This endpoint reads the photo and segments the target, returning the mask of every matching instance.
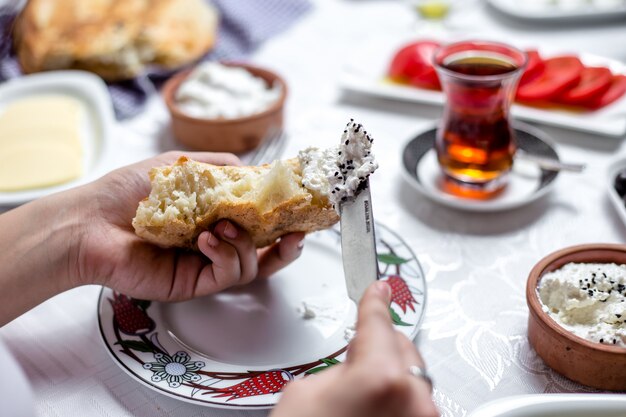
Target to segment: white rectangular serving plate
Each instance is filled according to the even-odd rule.
[[[339,78],[339,85],[343,90],[394,100],[443,106],[445,98],[442,92],[395,84],[385,80],[385,75],[395,52],[403,45],[409,43],[405,42],[380,42],[369,45],[368,51],[357,54],[343,68]],[[526,106],[517,103],[512,106],[512,115],[517,119],[617,138],[622,137],[626,134],[626,95],[621,99],[602,109],[591,112],[572,112],[564,110],[548,110]],[[618,61],[589,54],[581,54],[580,59],[587,65],[601,65],[606,66],[616,73],[626,74],[626,65]],[[540,50],[543,56],[549,57],[561,54],[552,51],[547,52]]]
[[[536,394],[508,397],[490,402],[473,411],[468,417],[626,417],[626,395],[620,394]]]
[[[32,96],[54,94],[60,94],[70,96],[78,100],[83,104],[86,114],[80,127],[81,139],[84,155],[83,175],[77,179],[63,184],[52,186],[12,192],[0,192],[0,206],[11,206],[21,204],[46,195],[73,187],[94,180],[106,172],[107,162],[110,155],[110,135],[115,122],[111,100],[108,90],[104,82],[97,76],[89,72],[70,70],[64,70],[28,75],[10,80],[0,85],[0,115],[8,105],[17,100]]]
[[[599,0],[591,0],[565,3],[561,4],[553,0],[533,1],[527,0],[523,1],[515,0],[486,0],[491,7],[512,18],[537,23],[563,22],[612,21],[626,17],[626,2]]]

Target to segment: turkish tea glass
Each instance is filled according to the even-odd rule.
[[[514,131],[511,125],[510,109],[518,82],[527,62],[527,55],[522,51],[504,44],[482,41],[464,41],[443,46],[435,52],[434,62],[446,99],[442,118],[437,131],[436,146],[438,161],[444,175],[443,187],[445,191],[463,197],[482,199],[492,198],[505,188],[513,163],[513,157],[516,150]]]

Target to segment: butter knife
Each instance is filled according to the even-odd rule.
[[[358,304],[367,287],[378,279],[379,274],[375,240],[375,231],[369,183],[369,179],[361,183],[357,196],[349,201],[341,203],[340,208],[341,239],[342,257],[347,290],[349,298]]]

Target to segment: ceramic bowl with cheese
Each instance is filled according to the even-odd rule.
[[[286,83],[279,75],[271,71],[248,64],[205,62],[192,69],[177,74],[164,85],[163,96],[171,115],[172,128],[174,136],[179,142],[194,150],[231,152],[238,153],[245,152],[255,148],[266,138],[280,133],[283,125],[283,110],[287,92]]]
[[[527,283],[526,294],[529,310],[528,337],[531,345],[548,366],[568,378],[584,385],[605,390],[621,391],[626,390],[626,296],[626,245],[612,244],[585,244],[562,249],[543,258],[531,271]]]

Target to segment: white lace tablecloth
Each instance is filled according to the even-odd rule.
[[[463,417],[487,401],[517,394],[552,392],[586,392],[590,390],[563,378],[548,369],[530,348],[526,336],[527,312],[524,291],[527,276],[534,263],[550,252],[569,245],[592,242],[624,242],[626,230],[607,199],[606,167],[624,151],[622,141],[554,128],[542,128],[556,140],[562,159],[588,163],[584,174],[562,174],[549,197],[517,210],[492,214],[471,214],[442,207],[417,195],[400,177],[400,154],[404,143],[439,116],[438,108],[342,94],[337,87],[337,75],[353,47],[384,36],[405,36],[412,26],[414,17],[402,2],[318,0],[314,11],[285,33],[266,44],[254,57],[255,62],[275,69],[285,76],[291,90],[287,110],[287,128],[290,138],[285,155],[293,155],[306,145],[332,146],[350,116],[363,123],[376,138],[375,149],[381,168],[371,180],[377,219],[400,233],[415,251],[427,275],[428,297],[425,322],[416,342],[424,356],[435,381],[434,397],[443,416]],[[129,378],[110,358],[100,340],[96,318],[97,287],[84,287],[62,294],[0,329],[0,336],[23,367],[33,387],[37,415],[58,417],[149,416],[265,416],[267,412],[229,411],[198,407],[162,396]],[[525,27],[491,14],[477,1],[452,18],[457,29],[478,37],[545,45],[569,51],[586,51],[626,61],[626,25],[620,24],[579,28],[559,28]],[[154,100],[145,114],[119,127],[114,138],[118,166],[176,147],[167,128],[167,116],[158,100]]]

